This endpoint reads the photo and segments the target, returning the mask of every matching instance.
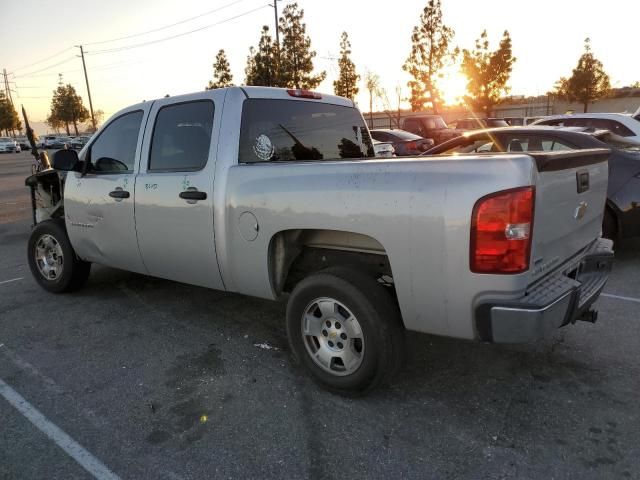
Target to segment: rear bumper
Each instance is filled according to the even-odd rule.
[[[599,239],[565,268],[545,278],[528,289],[523,297],[512,301],[485,302],[476,311],[477,332],[482,340],[500,343],[518,343],[531,341],[543,338],[556,329],[579,320],[595,321],[597,313],[590,309],[606,284],[613,262],[612,241],[604,239]]]

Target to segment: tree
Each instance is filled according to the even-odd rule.
[[[414,78],[407,84],[411,90],[410,103],[413,111],[424,110],[425,104],[430,103],[434,114],[438,113],[442,102],[438,82],[442,77],[442,69],[448,64],[454,60],[458,53],[458,49],[452,50],[451,45],[454,34],[454,30],[443,23],[440,0],[429,0],[420,17],[420,24],[413,29],[411,52],[402,68]]]
[[[297,2],[286,6],[279,21],[279,29],[282,39],[282,44],[279,49],[279,67],[278,76],[280,85],[291,88],[314,89],[326,78],[326,72],[322,72],[316,75],[312,75],[313,69],[313,59],[317,53],[312,50],[310,38],[306,34],[306,25],[303,21],[304,11],[298,7]]]
[[[489,115],[493,106],[499,102],[502,95],[510,90],[507,84],[516,58],[512,54],[512,43],[508,31],[504,31],[498,49],[494,51],[489,51],[489,44],[486,29],[476,41],[474,50],[463,50],[462,71],[467,78],[467,90],[469,95],[465,96],[466,103],[475,111]]]
[[[276,46],[269,32],[269,27],[265,25],[262,28],[260,40],[257,50],[251,46],[247,60],[247,64],[245,68],[245,73],[246,77],[245,81],[246,85],[271,86],[280,86],[278,79],[276,68]]]
[[[9,131],[20,130],[22,129],[22,125],[15,109],[9,98],[6,97],[4,92],[0,92],[0,131],[4,130],[6,135],[9,136]]]
[[[225,53],[224,49],[220,49],[216,56],[215,64],[213,64],[214,74],[214,80],[210,81],[205,90],[208,90],[233,86],[233,78],[230,70],[230,66]]]
[[[50,110],[50,112],[46,119],[46,123],[57,133],[64,127],[65,127],[65,123],[57,117],[56,113],[52,110]]]
[[[90,117],[83,123],[82,127],[85,132],[95,132],[98,127],[103,122],[105,114],[103,110],[97,108],[94,112],[94,116],[96,124],[95,129],[94,128],[92,120]]]
[[[370,128],[373,128],[373,102],[374,98],[380,95],[380,78],[378,75],[368,71],[365,76],[365,82],[366,88],[369,93],[369,108]]]
[[[338,60],[339,70],[339,77],[334,83],[334,91],[336,95],[342,96],[353,100],[359,91],[357,83],[361,77],[356,72],[355,65],[350,57],[351,53],[351,45],[349,41],[347,32],[343,32],[341,36],[340,47],[340,59]]]
[[[74,126],[75,135],[78,135],[78,124],[86,121],[89,117],[89,112],[84,106],[81,98],[76,92],[75,88],[70,84],[64,85],[60,84],[53,94],[50,114],[47,121],[53,128],[52,122],[57,125],[63,124],[68,135],[70,135],[70,124]]]
[[[595,58],[591,50],[590,39],[586,38],[584,42],[584,52],[579,59],[577,66],[573,70],[571,77],[567,78],[561,77],[556,84],[554,94],[571,102],[578,101],[583,105],[585,114],[588,110],[588,106],[592,102],[607,95],[611,87],[610,79],[604,70],[602,62]]]

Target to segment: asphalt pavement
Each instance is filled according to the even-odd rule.
[[[345,399],[320,390],[291,359],[286,344],[283,304],[175,283],[99,266],[95,267],[85,288],[73,294],[55,295],[44,292],[33,280],[26,263],[26,244],[31,227],[28,193],[22,183],[32,164],[27,153],[0,157],[0,479],[45,479],[106,478],[143,479],[257,478],[612,479],[640,478],[640,242],[629,242],[618,249],[611,279],[597,305],[601,316],[596,324],[581,323],[559,330],[551,339],[527,345],[501,346],[409,334],[407,366],[391,384],[361,399]]]

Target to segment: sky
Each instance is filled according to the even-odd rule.
[[[213,75],[212,63],[219,48],[227,52],[235,82],[242,85],[249,46],[258,44],[261,26],[269,25],[273,32],[274,12],[266,0],[113,0],[108,2],[32,0],[9,0],[3,7],[3,19],[16,19],[20,21],[4,22],[0,34],[0,68],[8,71],[15,105],[23,104],[33,122],[44,122],[61,72],[64,82],[73,84],[88,108],[88,102],[78,45],[83,44],[94,108],[104,110],[106,119],[120,109],[140,101],[202,90]],[[454,44],[462,48],[472,48],[483,29],[487,29],[492,47],[496,48],[503,31],[510,30],[516,60],[509,85],[513,95],[534,95],[546,93],[560,76],[569,76],[582,52],[584,39],[590,37],[594,54],[602,61],[614,87],[625,86],[640,80],[640,64],[637,60],[637,23],[640,16],[640,0],[540,0],[526,2],[519,0],[442,0],[444,22],[455,29]],[[331,93],[338,73],[337,61],[341,31],[348,31],[352,46],[352,58],[362,78],[368,70],[378,75],[394,109],[397,104],[396,88],[400,86],[404,97],[408,96],[407,75],[401,68],[411,48],[411,33],[427,0],[397,0],[393,2],[377,0],[298,0],[298,5],[304,9],[307,32],[317,56],[314,62],[317,71],[327,71],[327,78],[317,90]],[[457,67],[451,69],[443,87],[450,102],[464,93],[464,80]],[[363,111],[368,111],[368,96],[361,79],[360,92],[356,100]],[[278,6],[280,11],[291,1],[280,0]],[[36,124],[36,130],[43,134],[44,125]],[[378,101],[374,109],[383,107]]]

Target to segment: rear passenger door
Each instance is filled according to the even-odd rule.
[[[135,192],[135,213],[138,242],[143,260],[149,274],[159,277],[212,288],[223,289],[215,251],[213,217],[213,182],[220,119],[225,90],[216,90],[201,94],[182,97],[178,100],[167,98],[154,103],[149,119],[141,156],[140,172],[136,179]]]

